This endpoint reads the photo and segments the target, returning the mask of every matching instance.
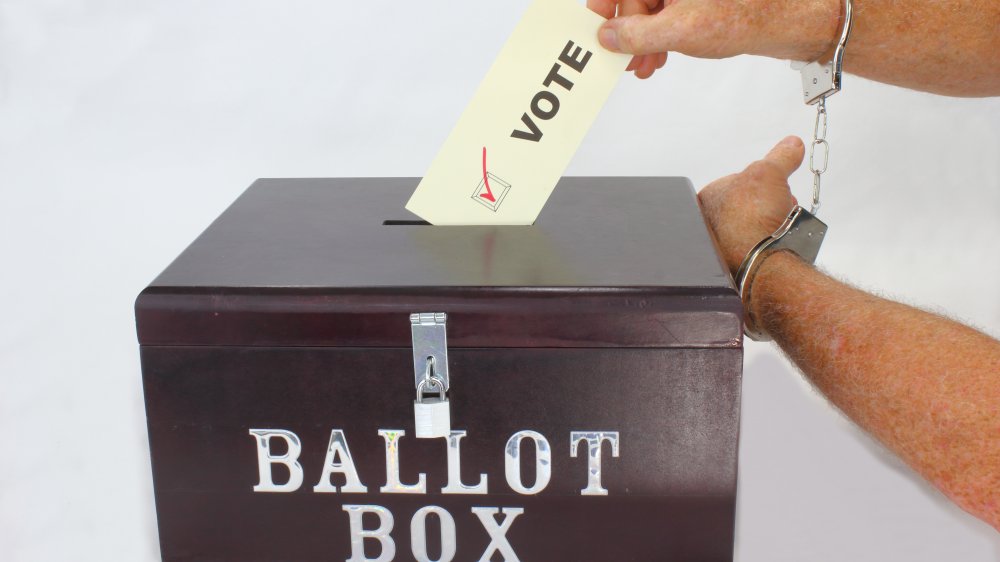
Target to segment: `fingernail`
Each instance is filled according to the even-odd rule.
[[[599,42],[606,48],[615,52],[620,52],[619,47],[617,34],[615,30],[608,27],[603,27],[599,32]]]
[[[786,146],[793,146],[797,144],[799,139],[795,136],[787,136],[778,144]]]

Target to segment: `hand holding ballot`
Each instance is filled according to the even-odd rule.
[[[815,60],[835,42],[840,12],[840,0],[823,0],[812,2],[793,0],[771,0],[753,3],[721,0],[588,0],[587,6],[610,21],[601,28],[599,35],[601,44],[612,51],[636,54],[630,67],[641,78],[646,78],[662,65],[668,51],[675,51],[693,57],[719,59],[744,54],[753,54],[783,59]]]
[[[1000,341],[954,321],[865,293],[829,277],[786,250],[769,254],[758,268],[744,304],[747,317],[774,339],[810,380],[841,411],[886,446],[959,506],[1000,531],[1000,439],[996,399],[1000,391]],[[599,30],[601,44],[610,50],[637,55],[630,66],[641,79],[650,76],[668,50],[708,59],[751,54],[808,61],[828,58],[840,26],[841,0],[810,2],[771,0],[756,2],[682,0],[663,2],[651,0],[589,0],[587,5],[610,20]],[[854,0],[855,20],[844,69],[873,79],[935,93],[962,96],[1000,96],[1000,40],[995,28],[1000,18],[1000,2],[975,0],[957,10],[949,3],[912,1],[884,2]],[[730,271],[735,271],[751,247],[775,230],[794,203],[786,179],[802,162],[803,143],[791,136],[743,171],[705,186],[698,199]],[[950,38],[947,50],[927,37]],[[934,412],[948,412],[944,423]]]
[[[599,31],[600,44],[611,51],[636,55],[628,67],[640,78],[647,78],[662,65],[669,50],[697,58],[721,59],[746,54],[808,62],[830,60],[839,35],[844,9],[842,0],[760,0],[752,2],[733,0],[587,0],[588,7],[608,20]],[[854,0],[855,21],[851,33],[851,47],[844,61],[845,71],[878,81],[934,93],[957,96],[992,96],[1000,92],[1000,34],[996,32],[1000,6],[995,0],[970,0],[957,9],[953,3],[913,0],[890,2]],[[949,48],[940,48],[944,39]]]

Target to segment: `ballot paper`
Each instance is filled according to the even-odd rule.
[[[493,224],[526,225],[534,222],[631,57],[611,52],[598,45],[597,32],[604,19],[573,0],[534,0],[522,18],[405,208],[433,224]]]

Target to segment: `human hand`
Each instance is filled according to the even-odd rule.
[[[610,20],[601,27],[599,38],[602,45],[609,50],[636,55],[628,67],[640,78],[647,78],[665,63],[668,50],[699,58],[725,58],[741,54],[761,55],[775,58],[808,61],[816,60],[835,43],[840,17],[840,0],[655,0],[587,0],[589,9]]]
[[[762,159],[751,164],[742,172],[716,180],[701,190],[698,197],[704,216],[715,235],[723,258],[734,275],[746,255],[757,243],[777,230],[797,202],[790,191],[787,179],[802,163],[804,155],[804,144],[798,137],[790,136],[781,141]]]

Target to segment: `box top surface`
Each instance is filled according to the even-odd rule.
[[[732,316],[740,304],[700,214],[690,182],[685,178],[564,177],[534,226],[437,226],[394,223],[418,220],[402,207],[419,178],[320,179],[260,179],[251,186],[145,290],[136,303],[140,340],[144,343],[220,343],[219,327],[211,323],[186,326],[189,336],[163,339],[157,333],[176,330],[162,313],[181,308],[244,313],[325,307],[383,311],[392,303],[415,312],[459,302],[468,307],[508,314],[522,306],[526,314],[542,314],[550,307],[596,306],[602,312],[610,301],[638,309],[667,305],[663,299],[686,299],[692,312],[700,310],[697,299],[721,299],[717,306]],[[740,338],[727,328],[721,339],[737,346]],[[271,338],[253,336],[250,343],[281,343]],[[222,343],[243,343],[236,335]],[[159,311],[158,318],[143,313]]]
[[[731,282],[718,259],[687,179],[681,178],[564,178],[534,226],[465,226],[383,225],[385,220],[418,220],[402,206],[418,182],[418,178],[367,179],[259,179],[153,282],[153,287],[303,287],[334,288],[471,286],[478,287],[690,287],[728,289]]]

